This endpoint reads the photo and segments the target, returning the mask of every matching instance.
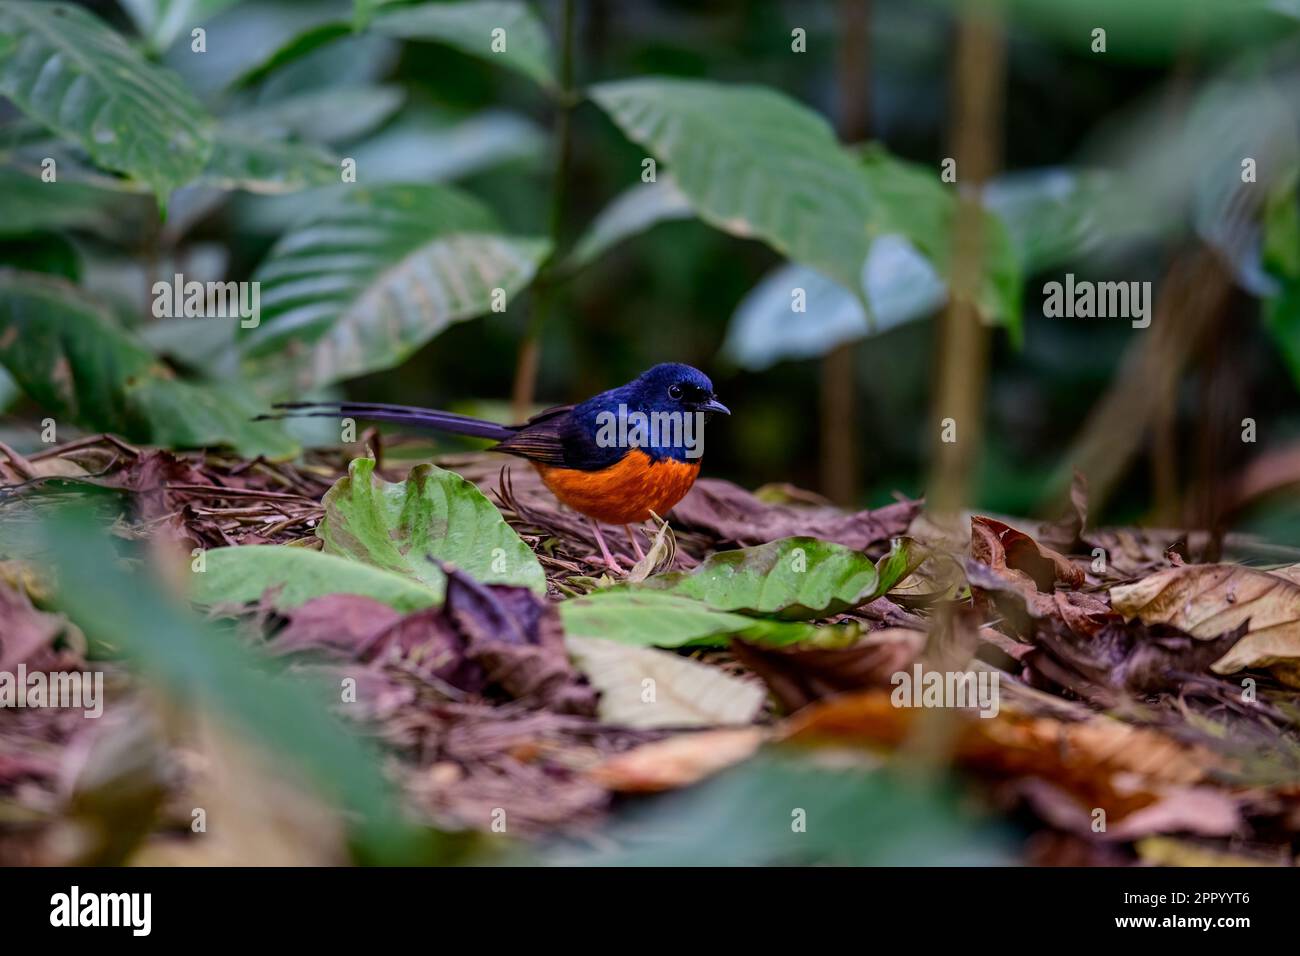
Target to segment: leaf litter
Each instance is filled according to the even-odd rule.
[[[1252,541],[1184,532],[1088,526],[1086,484],[1076,479],[1068,517],[1041,525],[1005,516],[970,515],[970,535],[934,534],[916,500],[851,514],[791,487],[750,492],[722,480],[704,479],[666,520],[643,529],[644,561],[617,534],[607,537],[631,578],[607,574],[586,521],[554,503],[532,471],[485,455],[458,455],[437,462],[477,486],[542,566],[547,594],[516,584],[485,583],[434,557],[446,581],[446,598],[401,606],[341,589],[282,608],[272,586],[259,599],[212,607],[213,614],[235,615],[246,638],[289,669],[353,678],[362,706],[341,709],[383,745],[412,815],[442,829],[492,833],[502,809],[517,840],[601,840],[602,827],[638,794],[705,787],[776,748],[826,758],[851,750],[869,765],[935,761],[956,769],[987,812],[1017,821],[1021,861],[1040,863],[1294,862],[1300,841],[1300,601],[1295,566],[1263,568]],[[5,454],[0,469],[0,669],[107,669],[120,706],[158,713],[147,688],[54,609],[41,563],[16,544],[47,502],[101,488],[117,500],[114,534],[155,542],[165,555],[260,544],[320,550],[324,500],[359,451],[376,458],[375,475],[390,483],[405,480],[413,449],[369,435],[342,453],[313,453],[294,465],[131,446],[111,436],[93,436],[26,457]],[[163,849],[196,845],[183,826],[181,797],[199,776],[183,734],[151,738],[149,760],[127,761],[103,786],[123,788],[138,802],[125,844],[67,839],[68,826],[103,830],[110,811],[73,798],[67,782],[103,734],[65,710],[2,708],[0,712],[0,857],[9,863],[167,859]],[[664,634],[645,646],[620,642],[615,634],[565,634],[564,601],[622,591],[669,594],[727,619],[727,628],[697,647]],[[897,707],[898,676],[956,672],[996,679],[1002,695],[995,716],[979,717],[977,708]],[[813,599],[783,577],[791,538],[812,538],[813,559],[831,561]],[[907,534],[918,540],[911,560],[877,590],[874,571]]]

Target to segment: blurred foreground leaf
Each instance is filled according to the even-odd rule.
[[[106,528],[80,515],[60,514],[47,523],[48,546],[61,586],[56,604],[92,638],[121,652],[142,674],[179,703],[206,708],[249,739],[277,753],[281,760],[304,770],[322,795],[353,813],[358,848],[368,857],[381,862],[428,861],[439,849],[429,834],[403,822],[393,793],[381,771],[378,753],[329,711],[327,704],[339,692],[271,672],[266,663],[229,634],[214,630],[174,605],[142,574],[121,571]]]
[[[800,865],[996,865],[1012,863],[1006,835],[964,808],[955,789],[910,779],[878,768],[819,761],[817,751],[786,747],[769,750],[690,789],[627,805],[593,847],[557,847],[543,854],[542,862],[563,865],[690,866]]]

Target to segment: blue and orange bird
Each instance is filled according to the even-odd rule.
[[[601,393],[579,404],[551,407],[518,425],[507,426],[444,411],[397,405],[362,403],[289,403],[276,406],[280,417],[354,417],[494,440],[489,450],[516,456],[530,462],[556,499],[590,519],[603,560],[611,570],[622,571],[601,533],[600,524],[623,525],[636,555],[643,552],[630,526],[646,521],[652,514],[663,516],[687,494],[700,472],[704,422],[713,414],[731,414],[716,398],[709,377],[685,364],[667,363],[654,366],[627,384]]]

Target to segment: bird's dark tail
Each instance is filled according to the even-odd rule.
[[[515,435],[517,429],[487,421],[444,411],[399,405],[355,402],[336,403],[280,403],[273,406],[277,413],[257,416],[254,420],[275,420],[287,418],[313,417],[338,419],[351,417],[406,425],[410,427],[426,429],[467,436],[503,441]]]

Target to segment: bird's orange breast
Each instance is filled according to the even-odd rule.
[[[611,524],[639,523],[648,519],[652,511],[662,517],[684,497],[698,477],[700,462],[688,463],[669,458],[654,461],[643,451],[632,449],[616,464],[594,472],[533,463],[543,482],[562,503],[598,521]]]

